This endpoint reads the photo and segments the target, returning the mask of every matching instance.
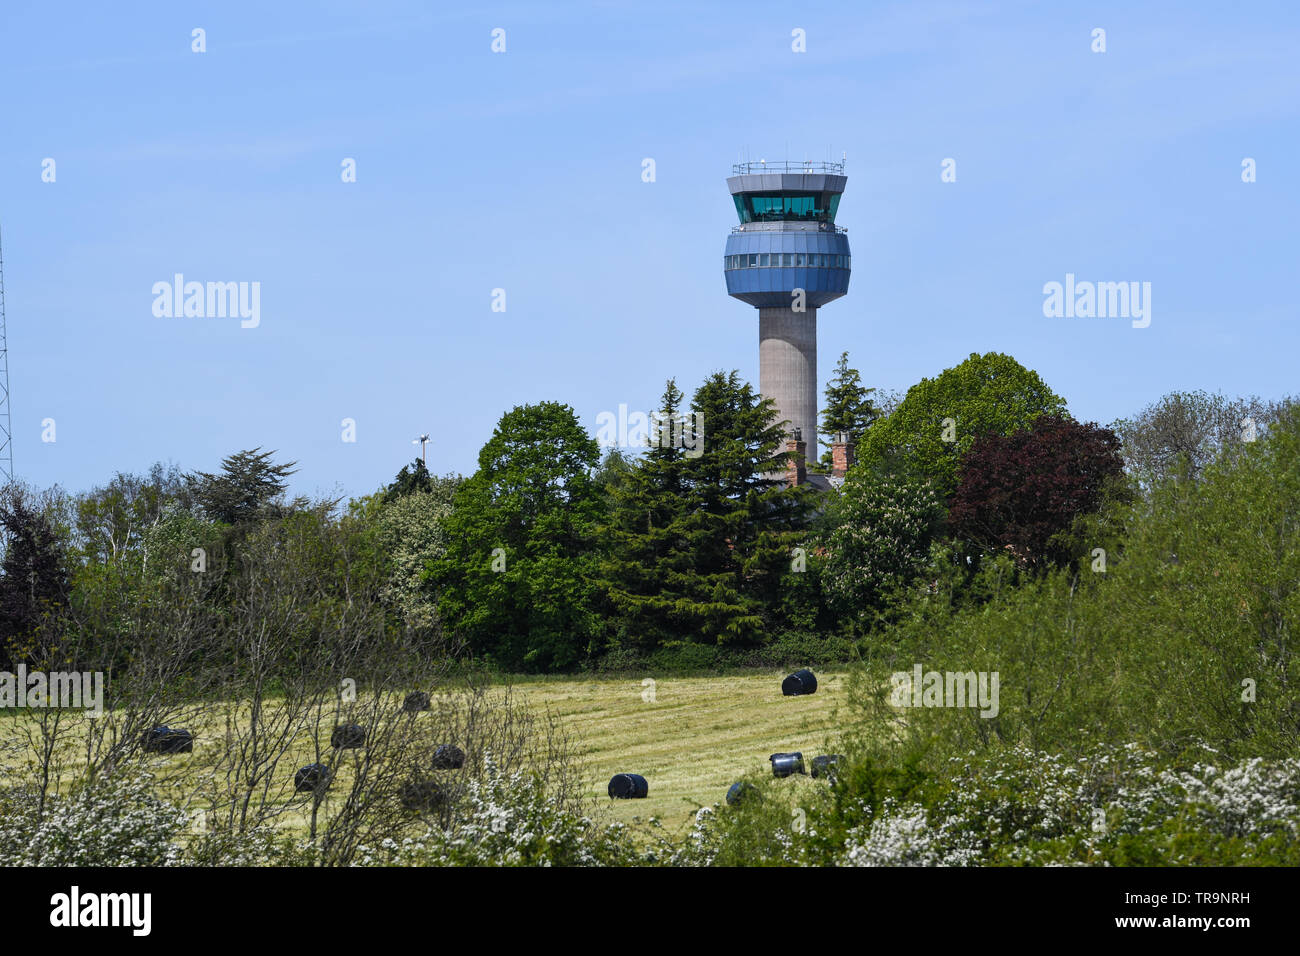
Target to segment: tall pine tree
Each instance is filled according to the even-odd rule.
[[[602,532],[601,585],[616,624],[615,642],[623,645],[648,649],[672,638],[676,632],[674,609],[678,595],[667,591],[664,581],[691,573],[690,562],[674,520],[681,506],[685,485],[684,448],[671,442],[654,439],[647,453],[606,485],[610,513]],[[683,395],[670,378],[661,399],[658,421],[670,424],[681,420]]]
[[[715,373],[697,390],[691,404],[692,418],[703,426],[701,453],[697,455],[679,443],[661,442],[650,450],[626,478],[611,488],[611,516],[605,530],[601,582],[619,622],[619,642],[645,648],[676,641],[724,644],[759,640],[770,623],[779,600],[780,579],[789,566],[793,547],[798,543],[808,504],[808,488],[789,489],[782,478],[788,456],[771,401],[760,396],[735,373]],[[682,394],[670,380],[661,401],[661,420],[676,421],[681,415]]]
[[[422,458],[415,458],[410,465],[404,465],[395,478],[394,482],[387,486],[383,494],[384,503],[389,503],[411,494],[420,493],[431,493],[434,489],[434,480],[430,475]]]
[[[860,441],[870,426],[879,416],[879,411],[875,406],[872,399],[875,389],[862,386],[860,373],[849,365],[847,352],[843,352],[837,364],[834,376],[825,391],[825,400],[821,415],[820,430],[827,446],[836,440],[836,436],[841,433],[847,434],[852,442]],[[830,465],[832,458],[832,451],[827,447],[821,458],[821,464]]]

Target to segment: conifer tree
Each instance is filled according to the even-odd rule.
[[[734,372],[714,374],[697,390],[691,404],[692,418],[704,428],[700,455],[689,454],[679,443],[661,442],[651,449],[627,478],[612,489],[613,507],[605,538],[603,577],[607,596],[620,621],[620,641],[647,646],[678,640],[719,644],[760,639],[779,601],[779,588],[805,517],[808,488],[790,489],[782,479],[788,456],[771,401],[760,396]],[[661,421],[675,421],[680,414],[682,394],[670,380],[662,398]]]
[[[601,573],[605,597],[620,623],[617,639],[624,644],[648,648],[671,636],[677,595],[666,583],[690,572],[689,559],[673,525],[684,493],[684,449],[669,442],[652,440],[650,450],[637,462],[606,484],[610,513],[602,534],[603,554]],[[682,394],[670,378],[661,399],[658,422],[672,423],[680,418]]]
[[[417,458],[409,465],[404,465],[395,478],[394,482],[387,486],[383,494],[384,503],[389,503],[411,494],[420,493],[431,493],[434,489],[434,480],[430,475],[422,458]]]
[[[820,430],[827,446],[841,433],[847,434],[852,442],[860,441],[872,423],[880,414],[872,399],[875,389],[862,386],[860,373],[849,365],[847,352],[843,352],[837,364],[834,376],[825,390],[825,401],[821,414]],[[833,456],[828,446],[820,459],[823,464],[829,465]]]
[[[221,472],[217,474],[198,472],[185,478],[194,497],[201,509],[212,519],[230,525],[239,525],[261,518],[278,516],[287,509],[279,503],[287,485],[287,478],[295,473],[294,462],[278,464],[271,459],[275,451],[263,451],[259,448],[237,452],[223,459]],[[305,502],[297,499],[288,506],[289,510],[302,506]]]

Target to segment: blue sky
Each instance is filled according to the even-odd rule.
[[[735,368],[757,382],[757,313],[726,296],[720,257],[735,216],[724,181],[735,161],[847,157],[848,186],[837,217],[853,244],[851,291],[819,313],[820,375],[846,350],[869,384],[900,391],[977,351],[1003,350],[1039,372],[1081,419],[1110,422],[1177,388],[1277,397],[1297,391],[1296,235],[1300,214],[1300,8],[1288,3],[1131,3],[597,4],[256,3],[115,5],[6,2],[0,9],[0,75],[6,92],[0,144],[0,225],[3,229],[16,474],[28,482],[81,490],[159,459],[206,470],[237,449],[263,446],[299,463],[295,492],[365,494],[392,478],[427,429],[431,470],[469,472],[501,413],[519,402],[567,401],[594,435],[600,411],[651,408],[670,375],[689,393],[710,371]],[[1151,282],[1152,324],[1139,330],[1123,319],[1044,318],[1042,286],[1070,273],[1082,280]],[[155,318],[152,287],[178,273],[190,280],[261,282],[261,325],[245,330],[235,318]],[[193,28],[206,30],[207,53],[190,52]],[[941,161],[956,159],[957,182],[941,183]],[[357,183],[341,182],[343,159],[356,159]],[[1242,183],[1243,158],[1257,161],[1257,182]],[[506,312],[491,311],[492,289],[506,289]],[[492,53],[492,29],[505,29],[506,53]],[[793,29],[805,30],[807,53],[791,51]],[[642,159],[655,159],[656,182],[642,182]],[[342,441],[342,419],[356,420],[356,442]],[[1106,30],[1106,53],[1091,51],[1096,27]],[[45,418],[56,420],[56,441],[41,441]],[[55,159],[56,182],[42,182],[44,159]]]

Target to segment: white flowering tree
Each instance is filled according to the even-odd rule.
[[[849,475],[831,511],[832,529],[826,539],[827,555],[822,581],[830,604],[839,611],[853,613],[881,607],[890,591],[908,583],[925,564],[934,530],[944,513],[941,501],[928,481],[856,469]]]

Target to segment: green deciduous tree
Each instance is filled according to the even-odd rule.
[[[1300,409],[1283,412],[1267,436],[1209,464],[1196,482],[1161,482],[1145,497],[1115,505],[1115,521],[1098,521],[1094,545],[1104,550],[1104,566],[1090,555],[1078,566],[1022,576],[1006,556],[983,562],[976,573],[979,602],[953,601],[954,595],[914,588],[887,640],[869,646],[861,699],[872,717],[861,725],[864,741],[908,740],[941,765],[948,756],[1010,745],[1067,754],[1098,743],[1151,746],[1181,758],[1203,759],[1202,746],[1232,759],[1293,756],[1300,741],[1300,657],[1295,651],[1300,622],[1300,434]],[[917,708],[902,718],[888,703],[890,675],[916,663],[936,672],[998,672],[1001,684],[1000,711],[991,720],[954,708]],[[956,582],[939,581],[940,592]]]
[[[109,483],[76,498],[73,504],[73,536],[76,549],[83,561],[104,562],[121,560],[128,556],[141,557],[143,543],[150,529],[158,524],[171,509],[189,507],[190,497],[185,477],[176,466],[166,467],[157,462],[146,476],[118,472]]]
[[[1122,451],[1127,468],[1144,485],[1175,477],[1196,478],[1207,465],[1221,454],[1234,452],[1244,445],[1262,438],[1288,403],[1264,402],[1257,397],[1229,399],[1222,395],[1198,391],[1168,393],[1130,419],[1121,419],[1112,426],[1122,440]]]
[[[595,481],[602,489],[607,489],[623,480],[635,465],[629,456],[618,447],[610,447],[606,452],[595,475]]]
[[[860,465],[875,470],[903,469],[930,480],[941,497],[947,499],[957,487],[957,463],[978,436],[991,432],[1005,436],[1029,427],[1040,414],[1064,414],[1066,401],[1050,390],[1038,375],[1001,353],[972,354],[967,360],[913,386],[893,413],[873,424],[857,451]]]
[[[479,456],[479,470],[456,491],[452,513],[445,519],[446,554],[430,566],[429,581],[439,591],[438,610],[445,628],[462,638],[472,650],[507,666],[539,670],[571,667],[592,651],[596,625],[592,609],[591,561],[596,521],[602,506],[592,475],[599,459],[599,447],[583,430],[570,406],[552,402],[518,406],[504,415]]]

